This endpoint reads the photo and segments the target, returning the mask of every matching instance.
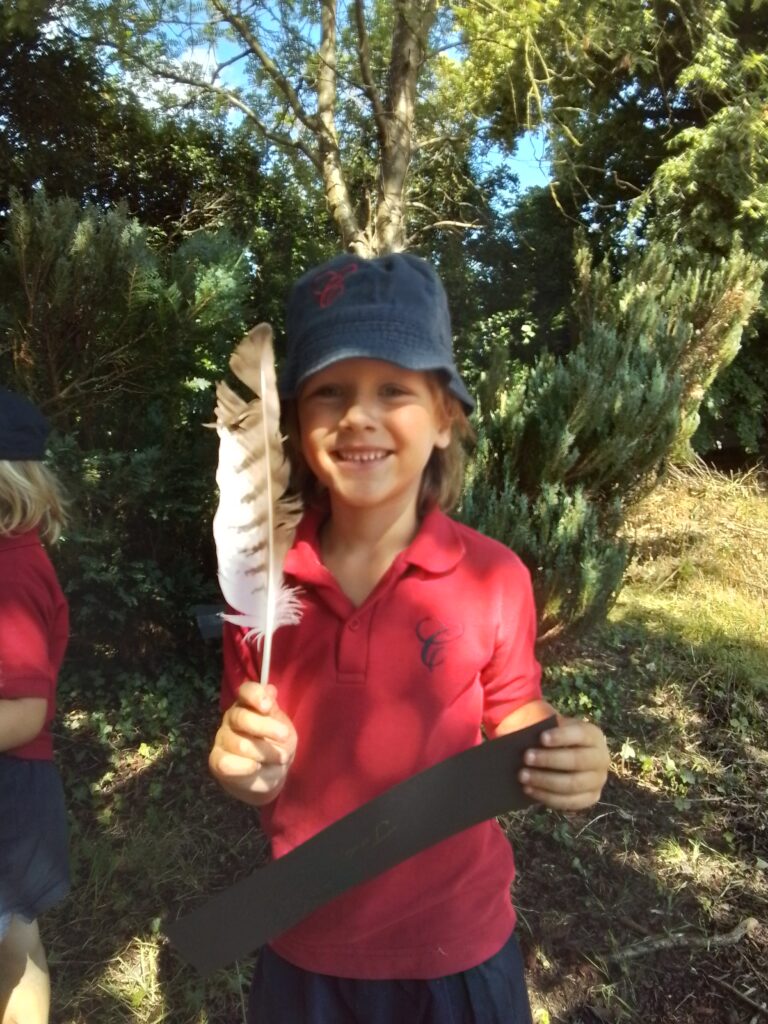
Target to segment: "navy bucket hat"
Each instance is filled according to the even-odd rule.
[[[417,257],[401,253],[370,259],[342,255],[306,273],[294,285],[287,304],[287,357],[279,382],[281,398],[296,398],[302,383],[308,376],[344,359],[364,357],[385,360],[412,371],[443,371],[449,391],[471,412],[475,405],[458,373],[453,359],[451,326],[446,293],[432,265]]]
[[[0,387],[0,460],[18,460],[43,461],[45,454],[46,443],[50,430],[50,426],[46,418],[35,405],[23,396]]]

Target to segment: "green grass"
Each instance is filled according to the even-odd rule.
[[[516,898],[536,1020],[553,1024],[648,1022],[655,1024],[750,1021],[750,1008],[724,986],[729,985],[757,1001],[768,1000],[768,731],[765,709],[768,686],[768,496],[758,476],[733,479],[698,470],[675,474],[639,508],[627,530],[636,548],[627,583],[607,623],[579,641],[554,641],[542,649],[549,695],[566,712],[598,718],[610,739],[614,768],[601,805],[577,815],[532,811],[506,818],[519,863]],[[265,848],[254,813],[223,796],[206,774],[207,750],[218,720],[216,652],[200,645],[186,664],[151,679],[119,679],[106,667],[62,686],[58,749],[71,810],[74,887],[71,897],[42,921],[54,982],[54,1024],[234,1024],[241,1022],[251,962],[202,979],[178,960],[162,938],[162,919],[249,872],[264,860]],[[693,945],[622,962],[621,951],[643,937],[663,938],[673,932],[688,937]],[[760,920],[760,927],[737,945],[706,951],[694,940],[727,932],[748,916]]]

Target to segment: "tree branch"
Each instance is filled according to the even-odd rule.
[[[658,937],[649,937],[613,953],[606,954],[601,958],[608,962],[622,961],[674,948],[701,949],[708,949],[733,945],[737,943],[756,929],[759,923],[755,918],[747,918],[729,932],[712,936],[683,934],[679,933]]]
[[[739,999],[752,1009],[768,1017],[768,1007],[764,1004],[759,1003],[723,979],[710,975],[709,980],[711,981]]]
[[[321,0],[321,43],[319,49],[320,63],[318,73],[317,95],[318,99],[318,119],[327,140],[337,144],[334,114],[336,99],[336,19],[335,0]]]
[[[405,247],[409,248],[413,245],[428,232],[437,230],[441,228],[449,228],[458,231],[464,231],[478,228],[482,226],[480,222],[469,222],[449,220],[441,220],[425,225],[414,232],[406,240]]]
[[[379,94],[373,78],[370,62],[370,42],[365,22],[363,0],[355,0],[355,12],[359,45],[358,50],[359,61],[364,91],[371,104],[381,147],[386,144],[387,132],[387,117]]]
[[[436,136],[426,139],[421,140],[414,144],[414,149],[420,151],[451,143],[453,140],[453,136],[444,134],[445,135]]]
[[[388,74],[388,85],[385,108],[388,125],[387,136],[381,154],[381,167],[376,224],[377,246],[384,252],[400,250],[405,244],[404,190],[411,158],[413,141],[417,79],[425,58],[427,38],[436,13],[436,0],[395,0],[396,12]]]
[[[300,151],[319,171],[323,165],[317,153],[299,139],[295,139],[288,134],[269,129],[255,111],[233,91],[209,81],[186,74],[171,66],[163,66],[151,63],[134,54],[131,59],[137,64],[154,75],[176,84],[187,85],[200,91],[219,96],[229,104],[242,112],[254,125],[265,139],[280,147]]]
[[[246,49],[225,61],[218,63],[213,74],[213,80],[226,68],[236,63],[244,57],[247,57],[251,51],[250,49]]]
[[[234,28],[247,45],[250,51],[258,60],[270,78],[285,98],[296,117],[307,129],[316,134],[318,130],[317,118],[308,114],[295,90],[289,81],[280,71],[277,66],[264,49],[256,36],[252,33],[246,20],[226,7],[220,0],[211,0],[212,5],[219,13],[224,20]]]
[[[325,193],[331,214],[340,231],[345,248],[363,256],[370,255],[371,241],[361,227],[351,200],[342,165],[335,124],[336,88],[336,0],[321,0],[321,36],[317,87],[318,105],[318,140]]]

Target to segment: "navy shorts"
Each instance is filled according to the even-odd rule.
[[[15,914],[30,922],[62,899],[69,890],[68,826],[63,790],[57,767],[50,761],[26,759],[0,754],[0,939],[5,934]]]
[[[436,979],[424,980],[363,980],[338,978],[306,971],[291,964],[266,946],[260,951],[250,991],[248,1024],[531,1024],[531,1014],[524,977],[522,956],[514,934],[497,954],[475,968]]]

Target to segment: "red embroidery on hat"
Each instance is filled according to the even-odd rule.
[[[328,308],[345,293],[345,277],[359,269],[358,263],[349,263],[337,270],[326,271],[314,278],[312,291],[316,301],[322,309]]]

